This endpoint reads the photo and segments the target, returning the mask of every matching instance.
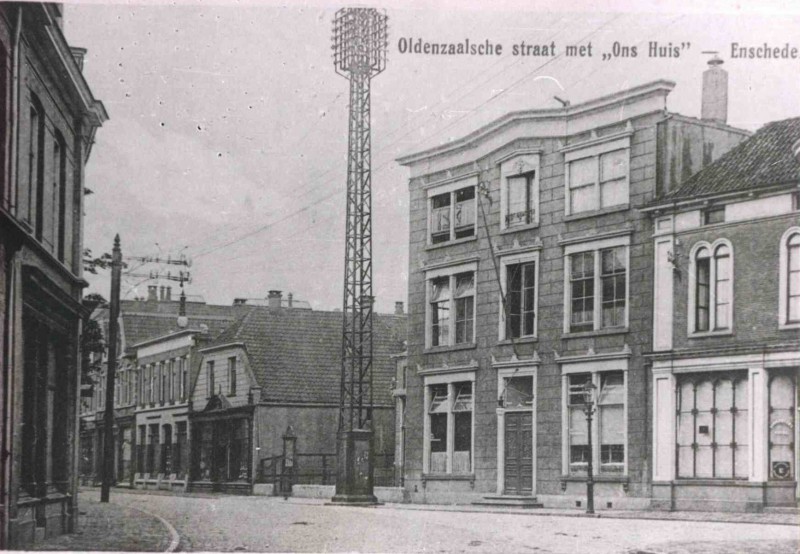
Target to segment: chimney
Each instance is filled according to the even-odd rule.
[[[148,285],[148,292],[147,301],[157,301],[158,299],[158,286],[156,285]]]
[[[708,62],[709,68],[703,74],[701,117],[704,120],[723,124],[727,123],[728,91],[728,73],[720,67],[724,61],[715,55]]]
[[[288,308],[292,308],[293,306],[293,295],[290,291],[287,296]]]
[[[396,301],[395,304],[395,312],[394,310],[395,315],[403,315],[404,313],[404,303],[401,301]]]
[[[166,288],[165,286],[161,286],[160,288],[159,295],[159,300],[162,301],[166,300]]]
[[[241,306],[246,305],[248,299],[244,298],[235,298],[233,301],[233,306]]]
[[[795,158],[799,163],[800,161],[800,139],[793,143],[793,151]]]
[[[270,290],[268,294],[268,307],[271,309],[279,309],[281,306],[282,296],[282,292],[278,290]]]
[[[188,324],[188,319],[186,315],[186,297],[185,292],[182,288],[181,292],[179,304],[178,325],[181,328],[185,328]]]
[[[166,288],[165,286],[165,300],[167,301],[171,301],[171,286],[167,286]]]

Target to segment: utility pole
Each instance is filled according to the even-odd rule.
[[[114,420],[114,391],[117,356],[117,342],[120,301],[120,287],[122,263],[122,258],[119,233],[115,237],[112,252],[110,306],[108,340],[108,352],[104,425],[105,432],[103,450],[103,476],[101,492],[101,502],[108,502],[114,471],[114,436],[113,432]]]
[[[336,12],[333,29],[334,66],[338,74],[348,79],[350,88],[346,217],[346,241],[343,304],[342,360],[337,448],[338,455],[336,489],[332,502],[343,504],[377,504],[373,489],[372,390],[373,321],[372,268],[371,159],[370,112],[370,80],[385,69],[387,42],[387,16],[373,8],[342,8]]]

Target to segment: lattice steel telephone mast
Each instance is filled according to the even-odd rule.
[[[336,12],[333,28],[334,65],[337,73],[349,79],[350,87],[346,215],[346,243],[344,279],[341,390],[337,444],[338,458],[335,503],[376,503],[373,491],[372,418],[372,370],[373,336],[371,173],[370,98],[370,79],[384,70],[386,63],[387,35],[387,16],[374,8],[343,8]]]

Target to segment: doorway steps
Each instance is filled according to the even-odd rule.
[[[472,502],[473,505],[503,507],[526,508],[534,509],[543,507],[542,503],[538,502],[535,496],[507,495],[492,495],[490,496],[486,496],[481,500]]]

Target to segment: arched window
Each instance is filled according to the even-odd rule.
[[[779,321],[781,327],[795,327],[800,326],[800,228],[795,227],[788,230],[782,237],[780,250]]]
[[[691,259],[692,269],[690,276],[690,333],[718,332],[726,332],[732,329],[732,293],[733,285],[732,250],[727,241],[718,241],[713,245],[702,243],[695,246]]]

